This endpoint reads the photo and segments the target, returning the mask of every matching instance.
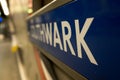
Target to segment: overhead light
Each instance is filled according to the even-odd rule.
[[[1,5],[4,13],[7,17],[9,14],[8,6],[6,0],[0,0]]]
[[[27,13],[28,12],[30,14],[34,11],[32,9],[28,9]]]

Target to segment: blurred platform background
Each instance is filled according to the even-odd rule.
[[[7,40],[7,42],[5,39],[4,41],[0,41],[0,80],[21,80],[20,77],[18,67],[17,63],[18,65],[16,58],[17,60],[15,53],[14,55],[11,51],[11,42]]]

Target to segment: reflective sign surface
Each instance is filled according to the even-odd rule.
[[[58,59],[77,72],[81,74],[90,80],[114,80],[119,79],[120,65],[120,57],[119,59],[120,53],[120,49],[119,51],[120,45],[120,19],[119,21],[120,15],[120,1],[118,0],[112,1],[114,0],[94,0],[96,1],[88,0],[76,0],[53,10],[37,16],[32,18],[33,19],[28,20],[28,28],[30,35],[30,40],[37,45],[41,47],[45,50],[50,54]]]

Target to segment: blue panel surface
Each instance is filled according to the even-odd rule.
[[[28,20],[28,30],[30,34],[30,40],[37,45],[43,48],[43,49],[46,50],[47,52],[80,74],[86,77],[88,80],[119,80],[119,72],[120,72],[120,1],[119,0],[77,0],[45,13],[44,14],[37,16],[29,20]],[[85,24],[87,25],[88,24],[89,25],[89,29],[86,32],[85,36],[82,38],[83,42],[77,39],[76,39],[76,27],[79,27],[79,33],[82,34],[82,29],[85,27],[86,28]],[[52,34],[52,44],[51,45],[49,41],[47,45],[46,34],[47,34],[47,24],[48,24],[48,31],[50,31],[50,25],[53,26],[51,27]],[[86,48],[84,47],[85,46],[83,42],[85,42],[89,50],[90,50],[96,62],[95,64],[93,60],[90,61],[90,60],[87,53],[88,50],[85,50]],[[78,45],[77,40],[79,41],[80,45],[82,57],[79,57],[77,49],[79,47],[77,46]],[[66,37],[70,40],[64,43],[65,40],[65,38],[64,39],[62,27],[64,26],[64,32]],[[69,48],[70,44],[72,45],[75,54],[72,54],[70,47]],[[63,25],[64,21],[66,26],[69,26],[71,30],[71,32],[69,32],[70,30],[66,27]],[[60,39],[61,40],[61,45],[60,44],[59,40],[58,43],[55,41],[55,39]],[[64,44],[66,43],[67,51],[65,50]],[[77,25],[77,21],[79,21],[79,25]],[[67,36],[67,34],[71,33],[71,35]],[[58,29],[56,30],[56,25]],[[76,24],[75,24],[75,21],[76,21]],[[83,33],[85,33],[84,30]],[[69,36],[70,36],[70,39],[69,39]],[[82,36],[80,36],[80,39]],[[46,29],[43,28],[45,27]],[[92,19],[91,21],[90,19]],[[69,24],[67,25],[67,23]],[[91,61],[93,61],[92,63]],[[74,25],[77,25],[77,26]],[[90,25],[89,24],[90,23]],[[69,42],[70,41],[70,43]]]

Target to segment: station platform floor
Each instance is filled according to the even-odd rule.
[[[0,41],[0,80],[21,80],[20,76],[17,62],[16,55],[11,52],[11,42],[9,41]]]

